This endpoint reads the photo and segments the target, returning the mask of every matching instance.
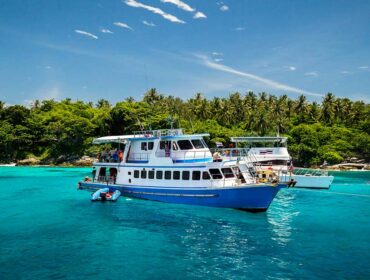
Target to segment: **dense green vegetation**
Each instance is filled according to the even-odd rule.
[[[134,130],[140,130],[140,124],[147,129],[169,128],[171,124],[175,127],[183,127],[188,132],[208,132],[212,135],[208,140],[211,147],[217,141],[228,143],[230,136],[257,135],[276,135],[277,131],[282,135],[289,135],[289,146],[291,153],[297,162],[302,165],[319,165],[325,160],[331,163],[338,163],[349,157],[357,157],[370,161],[370,106],[362,101],[352,101],[347,98],[337,98],[329,92],[320,104],[315,102],[308,102],[304,94],[294,101],[285,95],[276,96],[265,93],[256,94],[249,92],[244,95],[237,93],[230,94],[228,98],[220,98],[216,97],[211,100],[205,99],[203,95],[198,93],[192,98],[185,101],[177,97],[161,95],[155,89],[151,89],[144,95],[143,100],[139,101],[129,98],[112,106],[107,100],[102,99],[96,104],[66,99],[58,102],[53,100],[35,101],[31,108],[20,105],[8,106],[0,100],[0,162],[7,162],[35,156],[47,163],[58,163],[87,154],[96,155],[96,148],[90,143],[94,137],[108,135],[129,134]]]

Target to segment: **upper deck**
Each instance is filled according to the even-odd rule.
[[[270,162],[282,164],[284,163],[281,161],[286,161],[290,160],[290,156],[287,149],[287,137],[272,137],[269,136],[265,137],[232,137],[231,141],[237,144],[240,143],[244,143],[249,149],[248,153],[254,161],[259,162]]]
[[[118,162],[122,165],[127,164],[132,164],[163,165],[167,166],[179,163],[203,163],[212,161],[212,157],[211,152],[202,138],[210,134],[183,134],[182,129],[168,129],[166,130],[157,130],[135,131],[132,135],[108,136],[94,139],[93,143],[98,144],[115,143],[119,145],[123,145],[124,149],[121,156],[116,156],[114,162]],[[109,151],[110,156],[115,153],[120,151]],[[99,162],[106,162],[104,158]],[[111,156],[108,162],[111,162]]]

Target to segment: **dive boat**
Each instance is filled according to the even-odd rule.
[[[282,182],[295,182],[295,187],[300,188],[329,189],[334,179],[334,176],[329,176],[327,171],[316,169],[297,168],[293,166],[293,162],[291,157],[288,152],[287,145],[287,137],[232,137],[230,140],[238,145],[238,143],[243,143],[247,145],[248,149],[248,159],[254,162],[259,170],[272,170],[277,172],[279,176],[279,180]]]
[[[251,167],[247,164],[240,164],[235,160],[214,160],[210,151],[203,138],[210,134],[183,134],[182,129],[139,131],[132,135],[108,136],[94,139],[92,143],[99,144],[113,143],[118,149],[99,153],[99,161],[93,164],[93,176],[92,180],[79,181],[79,188],[92,191],[103,188],[108,188],[112,190],[119,190],[123,196],[163,202],[238,209],[257,212],[266,211],[280,189],[287,185],[276,182],[258,183]]]

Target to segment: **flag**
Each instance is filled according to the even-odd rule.
[[[221,142],[216,142],[217,149],[218,148],[222,148],[223,147],[223,143]]]

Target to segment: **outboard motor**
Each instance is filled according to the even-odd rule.
[[[107,197],[106,199],[106,194],[108,193],[105,192],[101,192],[100,195],[101,201],[106,201]]]

